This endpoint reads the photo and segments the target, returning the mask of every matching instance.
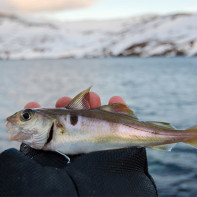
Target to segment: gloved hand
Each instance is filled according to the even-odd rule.
[[[15,149],[9,149],[0,154],[0,196],[144,196],[142,197],[148,196],[152,197],[157,196],[157,191],[153,180],[149,174],[147,166],[146,152],[144,148],[133,148],[114,150],[95,152],[87,154],[72,156],[70,154],[71,163],[67,165],[67,159],[63,156],[57,153],[32,149],[28,145],[22,144],[21,147],[20,152]]]
[[[63,156],[54,152],[38,150],[33,149],[25,144],[21,144],[20,152],[15,149],[9,149],[0,154],[0,196],[150,196],[152,197],[157,196],[157,191],[153,180],[148,172],[146,153],[145,148],[133,148],[114,150],[96,152],[74,156],[70,155],[71,163],[67,165],[67,159]],[[90,105],[92,109],[100,106],[100,97],[95,93],[90,93]],[[67,96],[57,100],[56,107],[63,107],[71,100]],[[123,99],[119,97],[112,97],[108,103],[125,103]],[[34,101],[26,105],[25,108],[31,108],[40,107],[40,105]]]

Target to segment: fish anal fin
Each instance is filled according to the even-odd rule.
[[[137,119],[136,115],[134,113],[126,104],[118,103],[112,103],[114,104],[104,105],[100,107],[96,109],[98,109],[111,112],[115,113],[119,113],[128,115],[135,119]]]
[[[82,109],[86,110],[84,109],[90,109],[89,96],[89,92],[91,88],[91,87],[81,92],[72,99],[65,108],[70,109],[82,110]]]
[[[191,140],[193,141],[188,141],[185,143],[197,149],[197,141],[195,140]]]
[[[172,130],[176,129],[169,123],[163,122],[151,121],[147,121],[149,123],[163,128],[170,129],[174,129]]]
[[[148,147],[149,148],[156,150],[167,151],[171,151],[172,149],[176,144],[177,143],[172,143],[174,144],[170,144],[160,145]]]

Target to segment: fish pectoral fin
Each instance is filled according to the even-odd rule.
[[[175,129],[170,123],[163,122],[153,121],[147,121],[147,123],[148,123],[164,128],[176,130]]]
[[[111,112],[115,113],[119,113],[128,115],[135,119],[137,119],[136,115],[134,113],[126,104],[118,103],[112,103],[114,104],[104,105],[100,107],[96,109],[98,109]]]
[[[177,143],[172,143],[174,144],[168,144],[155,146],[147,147],[155,150],[167,151],[171,151],[172,149],[176,144]]]
[[[89,96],[89,92],[91,88],[90,86],[89,88],[81,92],[72,99],[65,108],[70,109],[83,110],[83,109],[85,110],[90,109]]]
[[[60,151],[57,150],[55,151],[64,157],[68,160],[67,163],[68,164],[72,163],[70,162],[70,158],[65,154]]]

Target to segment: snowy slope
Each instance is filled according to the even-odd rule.
[[[30,18],[0,14],[0,59],[23,59],[46,58],[63,58],[72,57],[76,58],[87,57],[114,56],[130,56],[134,55],[141,56],[156,56],[163,55],[172,56],[181,55],[192,56],[197,55],[197,14],[182,14],[159,16],[161,15],[149,15],[117,20],[99,21],[69,22],[46,21]]]

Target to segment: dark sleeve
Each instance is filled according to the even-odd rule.
[[[150,196],[152,197],[157,196],[157,191],[153,180],[148,172],[145,148],[137,148],[103,151],[87,154],[75,156],[70,156],[71,160],[71,164],[67,164],[66,158],[54,152],[38,151],[33,149],[26,145],[21,145],[21,153],[14,149],[10,149],[0,154],[0,172],[1,176],[0,181],[0,195],[29,196]]]

